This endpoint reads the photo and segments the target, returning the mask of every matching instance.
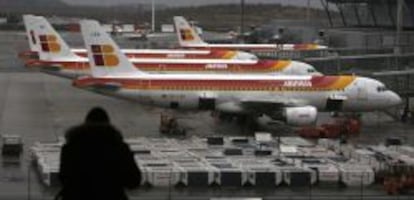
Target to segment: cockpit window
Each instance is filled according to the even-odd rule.
[[[311,68],[307,69],[308,74],[309,73],[313,73],[317,71],[316,70]]]
[[[384,86],[380,86],[378,87],[377,88],[378,93],[379,92],[383,92],[389,90]]]

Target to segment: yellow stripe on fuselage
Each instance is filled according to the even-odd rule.
[[[235,51],[227,51],[222,58],[225,59],[231,59],[235,57],[236,53]]]
[[[356,78],[355,76],[339,76],[337,80],[330,86],[329,85],[329,89],[339,90],[343,90],[344,89],[353,82]]]
[[[291,63],[291,61],[287,60],[280,60],[282,61],[277,61],[272,67],[270,71],[281,71],[288,67]]]

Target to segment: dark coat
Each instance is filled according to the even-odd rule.
[[[70,129],[66,134],[66,144],[62,147],[60,169],[59,177],[63,186],[61,194],[63,200],[81,200],[85,199],[92,200],[97,199],[120,200],[124,200],[128,199],[124,190],[126,188],[134,188],[139,186],[141,179],[141,174],[133,158],[133,154],[128,145],[123,142],[123,139],[119,131],[109,124],[99,124],[87,123]]]

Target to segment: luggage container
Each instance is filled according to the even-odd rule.
[[[136,140],[128,139],[130,140],[125,141],[129,146],[131,150],[134,154],[150,154],[151,152],[151,147],[145,143],[145,140]]]
[[[217,163],[211,163],[211,167],[215,168],[217,171],[216,182],[219,186],[224,187],[239,187],[245,185],[248,181],[247,171],[240,168],[231,163],[227,162],[222,162],[224,163],[215,162]]]
[[[393,150],[394,150],[400,153],[411,157],[414,158],[414,147],[408,146],[402,145],[404,146],[391,146],[390,149]]]
[[[315,146],[317,147],[304,147],[298,148],[298,149],[304,157],[305,156],[311,156],[321,158],[325,158],[332,157],[337,155],[335,152],[319,146]]]
[[[294,156],[303,155],[303,153],[299,151],[298,150],[296,146],[280,145],[280,147],[278,148],[280,148],[279,152],[281,156]]]
[[[224,168],[216,167],[219,171],[217,179],[218,181],[218,185],[220,185],[222,187],[239,187],[245,185],[248,181],[247,176],[247,172],[240,170],[242,169],[234,168]]]
[[[176,145],[177,143],[178,148],[184,148],[188,150],[193,149],[208,149],[208,147],[205,141],[204,141],[199,138],[194,137],[189,139],[183,140],[176,140]]]
[[[226,148],[223,150],[223,154],[227,156],[239,156],[243,155],[243,153],[242,149],[236,148]]]
[[[237,145],[250,145],[251,142],[249,138],[247,137],[230,137],[232,138],[228,138],[231,140],[232,144]]]
[[[205,162],[205,163],[210,165],[219,164],[232,164],[230,163],[228,158],[223,156],[206,156],[205,158],[204,156],[203,162]]]
[[[57,157],[53,155],[48,155],[50,156],[44,156],[37,160],[37,170],[41,180],[43,184],[50,187],[59,185],[60,183],[58,176],[60,163],[58,158]]]
[[[281,168],[281,170],[283,174],[283,179],[286,184],[290,186],[297,187],[304,187],[309,186],[315,184],[317,180],[316,173],[316,172],[308,168],[293,166],[291,167],[285,167]]]
[[[252,166],[264,166],[264,165],[268,166],[268,165],[272,166],[270,157],[261,157],[251,156],[247,157],[243,156],[244,157],[240,157],[232,158],[231,161],[234,165],[239,167]]]
[[[271,133],[263,132],[255,132],[255,139],[256,143],[260,144],[269,143],[273,142],[273,138]]]
[[[282,157],[282,159],[275,159],[271,161],[272,166],[273,165],[282,172],[283,180],[284,183],[290,186],[308,186],[312,184],[316,183],[317,177],[316,179],[316,174],[313,170],[303,167],[297,166],[293,163],[285,161]]]
[[[58,175],[59,173],[59,167],[57,166],[53,166],[49,164],[43,164],[39,165],[41,169],[39,171],[41,179],[43,183],[44,184],[49,187],[58,186],[60,183]]]
[[[364,165],[367,165],[371,167],[375,171],[379,171],[381,168],[381,164],[377,159],[376,153],[372,151],[365,149],[357,149],[352,152],[351,158]]]
[[[23,142],[22,138],[18,135],[2,135],[2,155],[5,156],[14,156],[19,157],[23,151]]]
[[[359,164],[339,164],[338,168],[339,168],[341,175],[341,182],[346,186],[350,187],[363,186],[367,186],[373,184],[375,180],[375,175],[373,170],[370,166],[366,166]]]
[[[400,155],[397,159],[405,165],[410,167],[414,167],[414,158],[407,155]]]
[[[283,179],[282,176],[282,172],[277,168],[269,164],[265,165],[267,164],[253,165],[248,164],[241,167],[246,170],[247,170],[248,183],[254,186],[259,187],[275,187],[281,184]]]
[[[254,153],[255,156],[271,156],[273,153],[273,151],[271,150],[255,150]]]
[[[318,142],[318,146],[320,146],[329,150],[333,151],[334,153],[342,155],[348,158],[352,157],[351,156],[352,151],[353,153],[354,147],[350,144],[341,144],[340,140],[328,139],[319,139]]]
[[[223,152],[222,150],[214,149],[193,149],[189,150],[189,153],[195,157],[201,158],[212,157],[223,157]]]
[[[142,165],[158,163],[159,164],[168,164],[169,162],[169,161],[165,159],[161,159],[160,157],[150,154],[135,154],[134,156],[134,160],[138,163],[136,164],[142,164]]]
[[[393,165],[393,164],[398,162],[398,160],[397,158],[403,154],[400,153],[396,151],[392,150],[387,147],[383,146],[371,146],[367,147],[369,150],[375,152],[375,156],[378,161],[379,161],[380,165],[380,169],[386,169],[388,166]]]
[[[162,158],[167,158],[184,157],[194,157],[185,149],[181,149],[176,148],[172,149],[167,149],[157,150],[153,150],[155,155],[156,155]]]
[[[224,145],[224,141],[223,137],[207,137],[207,144],[210,145]]]
[[[213,184],[214,176],[214,171],[210,168],[206,166],[196,163],[193,165],[182,165],[177,167],[181,170],[180,180],[180,184],[183,184],[184,186],[193,187],[206,187],[212,184]]]
[[[301,166],[311,169],[315,171],[317,176],[317,182],[320,184],[338,184],[340,180],[340,176],[339,169],[334,165],[324,160],[320,159],[305,159],[303,160],[302,161]]]
[[[154,187],[164,187],[173,186],[179,183],[180,181],[180,170],[175,167],[172,166],[174,165],[148,165],[148,164],[141,168],[141,174],[142,174],[144,178],[144,184],[147,185]]]
[[[304,147],[312,147],[316,145],[312,142],[308,140],[304,139],[300,137],[280,137],[281,144],[289,146]]]

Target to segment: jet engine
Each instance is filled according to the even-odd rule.
[[[303,126],[315,124],[315,123],[317,119],[317,113],[318,113],[316,108],[312,106],[304,106],[302,107],[290,107],[284,108],[283,114],[284,120],[287,124],[295,126]]]

